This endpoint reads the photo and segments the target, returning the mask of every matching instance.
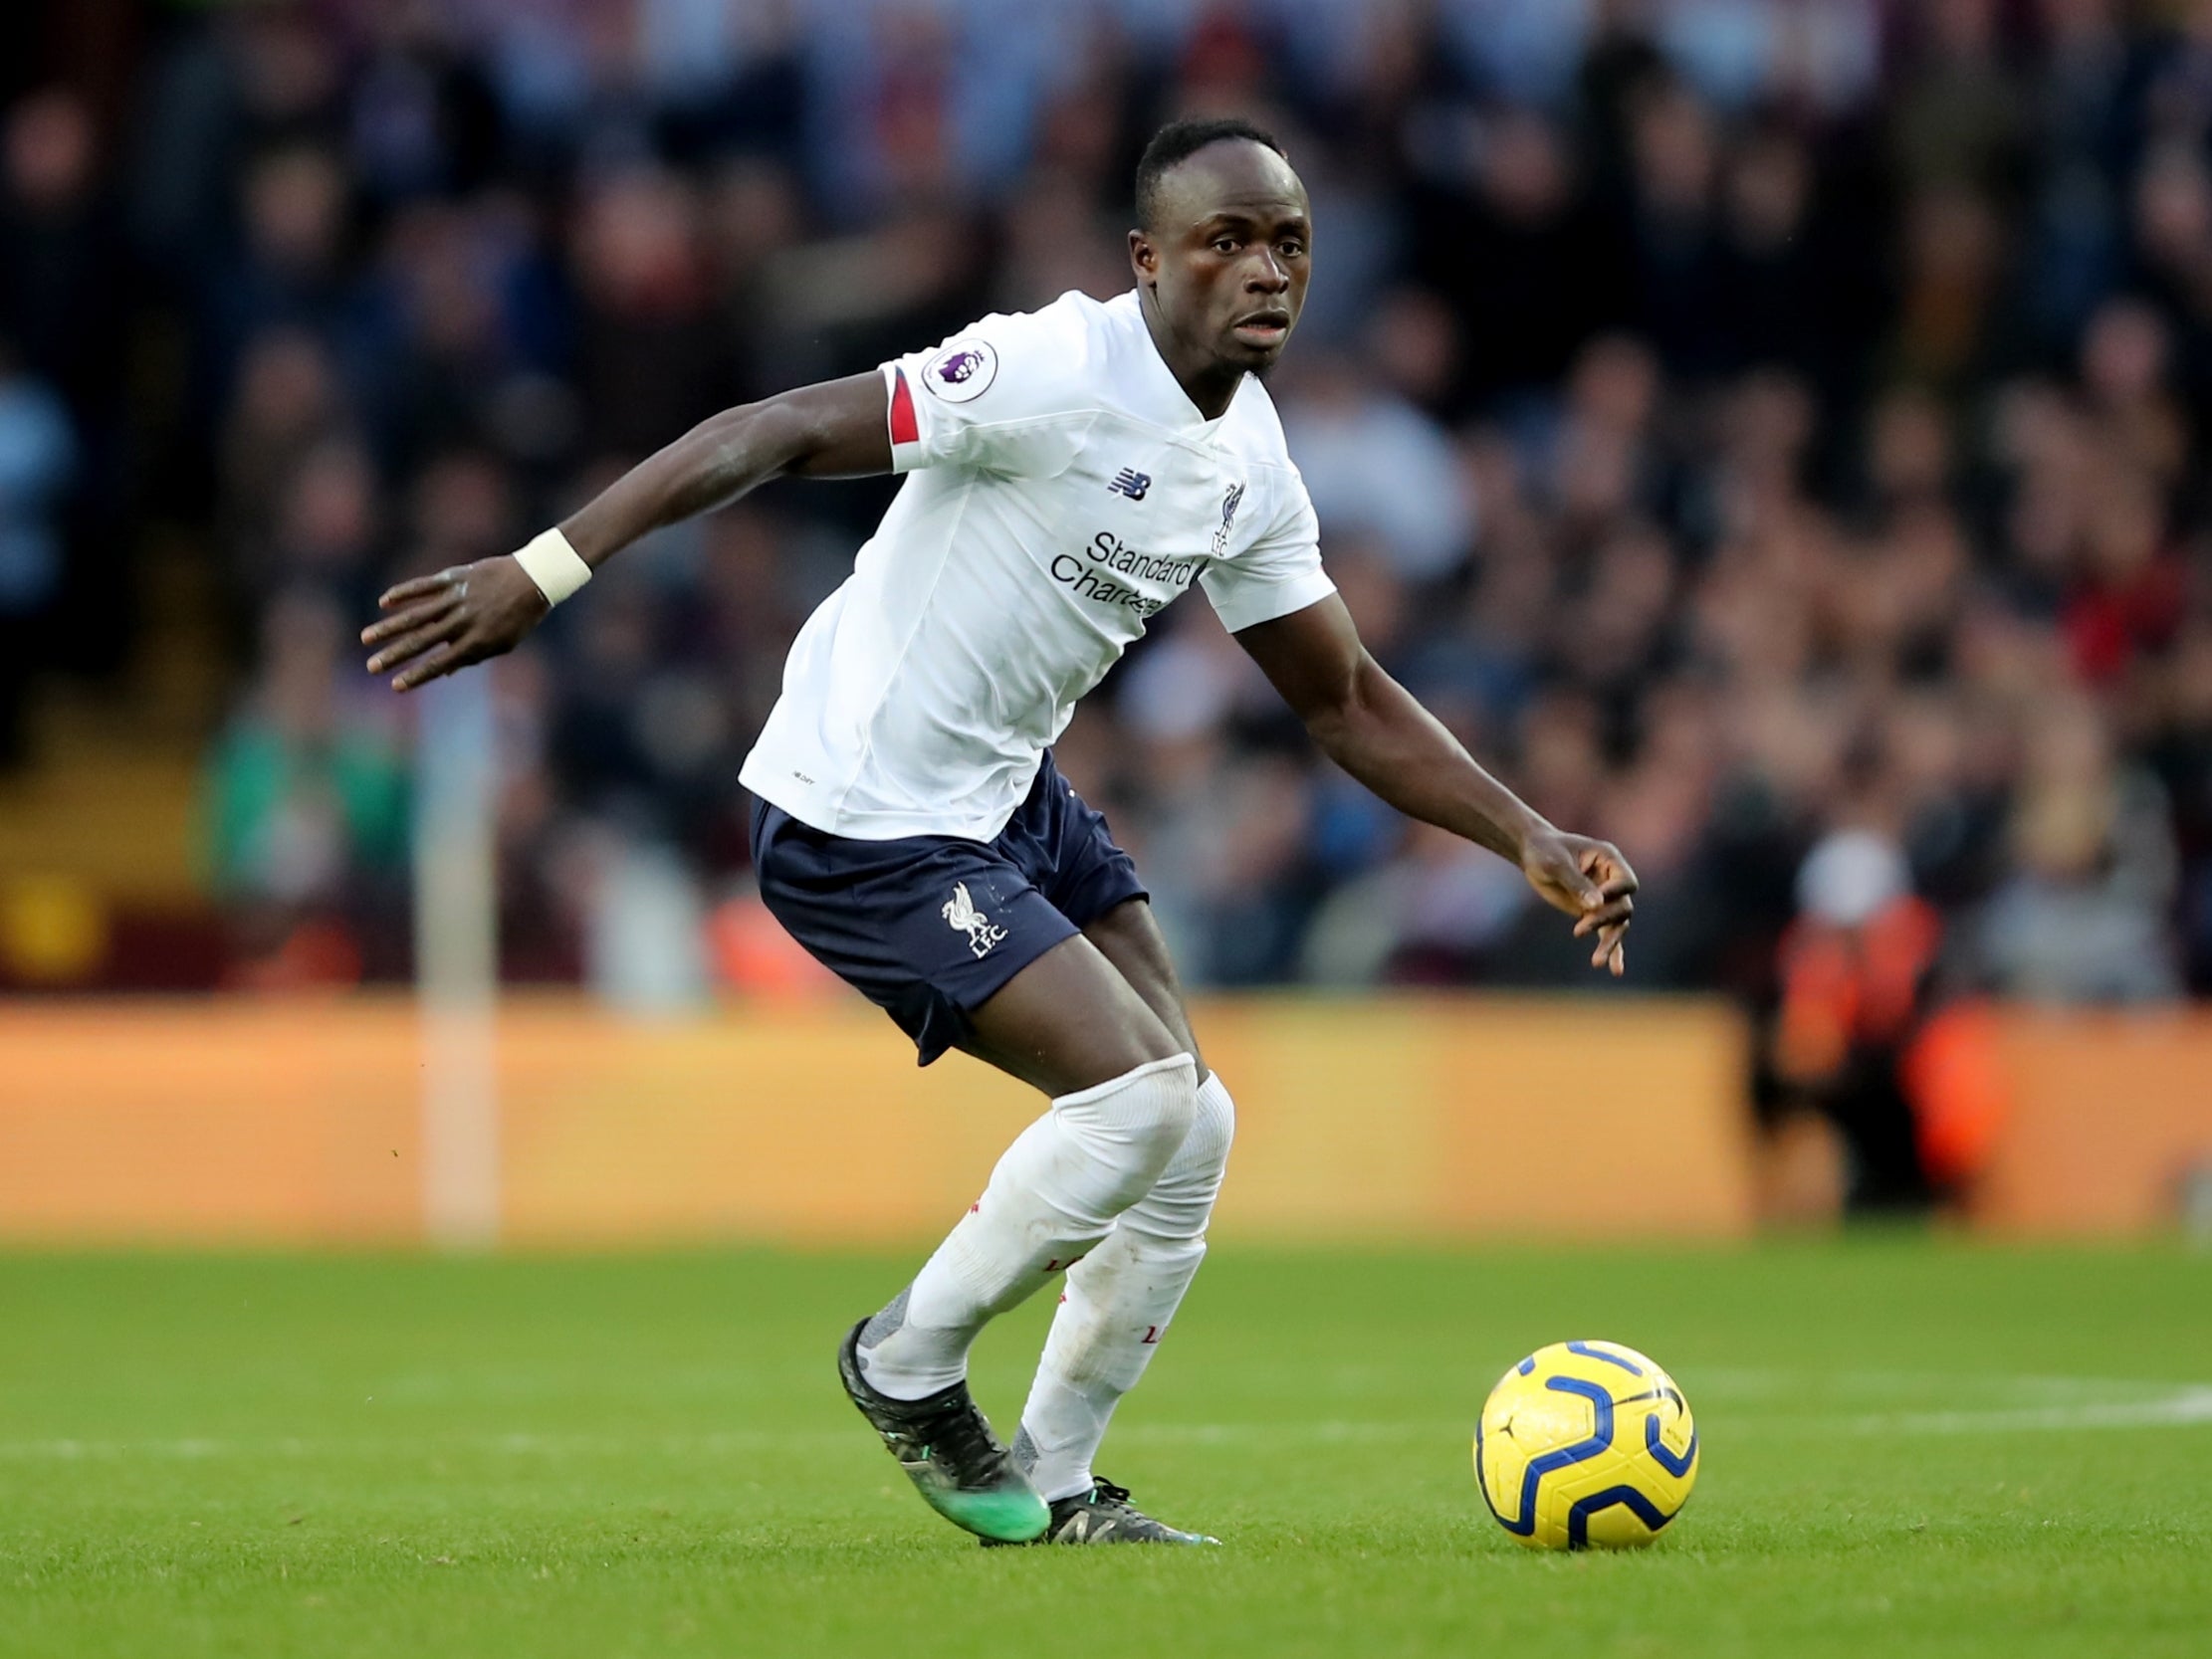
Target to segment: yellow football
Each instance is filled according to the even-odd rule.
[[[1642,1352],[1610,1342],[1576,1341],[1545,1346],[1507,1371],[1486,1400],[1474,1436],[1474,1472],[1486,1504],[1501,1526],[1525,1546],[1548,1549],[1619,1548],[1649,1544],[1670,1523],[1689,1497],[1697,1475],[1700,1444],[1684,1394],[1665,1372]]]

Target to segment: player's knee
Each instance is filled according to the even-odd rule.
[[[1197,1091],[1193,1129],[1175,1163],[1178,1168],[1187,1166],[1194,1176],[1210,1180],[1217,1187],[1225,1166],[1234,1136],[1235,1114],[1234,1102],[1217,1074],[1212,1074]]]
[[[1195,1060],[1190,1055],[1180,1055],[1159,1065],[1148,1081],[1152,1084],[1135,1103],[1129,1126],[1131,1142],[1157,1179],[1189,1140],[1197,1120],[1199,1099]]]
[[[1199,1111],[1195,1061],[1187,1054],[1147,1063],[1106,1084],[1055,1100],[1055,1115],[1077,1140],[1090,1143],[1102,1160],[1113,1164],[1133,1188],[1126,1201],[1133,1201],[1155,1182],[1190,1137]]]
[[[1149,1193],[1127,1213],[1127,1224],[1157,1241],[1186,1241],[1203,1251],[1205,1236],[1223,1178],[1234,1130],[1234,1103],[1216,1075],[1197,1091],[1192,1131]]]

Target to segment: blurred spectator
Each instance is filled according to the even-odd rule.
[[[1826,837],[1809,854],[1796,879],[1798,916],[1780,944],[1780,1005],[1769,1038],[1768,1062],[1784,1100],[1812,1106],[1837,1124],[1851,1154],[1849,1200],[1859,1208],[1894,1207],[1924,1200],[1928,1187],[1916,1149],[1912,1107],[1906,1092],[1905,1061],[1929,1011],[1930,977],[1943,938],[1937,913],[1912,893],[1907,859],[1893,841],[1870,829],[1850,829]]]
[[[1370,534],[1400,577],[1431,581],[1450,573],[1465,557],[1472,539],[1476,509],[1444,432],[1429,417],[1341,357],[1329,356],[1300,366],[1296,398],[1285,418],[1285,431],[1314,504],[1331,537]]]
[[[54,593],[39,605],[45,616],[37,659],[74,669],[111,672],[121,660],[135,611],[127,597],[122,531],[131,498],[121,431],[126,336],[116,325],[129,288],[117,218],[102,168],[102,146],[90,105],[69,90],[51,87],[21,100],[0,122],[0,335],[10,338],[28,375],[61,399],[68,411],[73,459],[60,496],[20,510],[46,516],[56,535]],[[0,667],[0,711],[19,700],[5,683],[22,681],[28,661]],[[0,601],[0,611],[21,614],[20,602]]]
[[[1714,310],[1721,320],[1715,347],[1721,362],[1732,369],[1774,363],[1816,378],[1833,378],[1831,359],[1838,333],[1840,298],[1835,292],[1837,251],[1814,225],[1815,161],[1804,144],[1781,130],[1750,133],[1722,170],[1717,244],[1713,252]]]
[[[244,340],[278,323],[307,329],[334,349],[347,346],[359,274],[346,257],[350,183],[340,158],[318,145],[292,144],[268,151],[249,166],[240,187],[241,240],[228,259],[211,273],[202,306],[207,323],[201,340],[217,354],[208,368],[222,394],[228,395],[230,369]]]
[[[1480,973],[1533,897],[1517,871],[1432,825],[1408,825],[1404,851],[1389,863],[1335,890],[1313,919],[1300,963],[1302,977],[1324,986],[1456,982]]]
[[[2212,621],[2201,619],[2174,653],[2165,722],[2152,751],[2157,774],[2173,803],[2179,861],[2181,941],[2190,990],[2201,996],[2212,993]]]
[[[2181,991],[2171,938],[2163,921],[2171,896],[2173,850],[2164,794],[2150,775],[2117,764],[2105,729],[2091,705],[2069,699],[2043,711],[2028,743],[2023,787],[2015,802],[2011,833],[2016,869],[1990,900],[1979,926],[1984,968],[1997,989],[2022,997],[2053,1002],[2141,1002],[2172,998]]]
[[[1408,211],[1419,230],[1410,250],[1415,275],[1451,305],[1465,348],[1461,401],[1476,404],[1547,389],[1564,370],[1577,346],[1621,309],[1619,261],[1607,244],[1607,227],[1583,191],[1566,136],[1555,123],[1530,110],[1507,108],[1482,123],[1470,119],[1454,135],[1442,170],[1418,190]],[[1325,234],[1317,225],[1317,258],[1326,258]]]
[[[1897,172],[1906,190],[1916,193],[1949,186],[1977,194],[2018,187],[2030,107],[1999,40],[1999,0],[1930,0],[1910,14],[1910,58],[1890,98],[1887,124]]]
[[[23,368],[11,338],[0,332],[0,773],[12,769],[24,758],[23,698],[32,673],[45,656],[41,625],[58,597],[63,576],[63,544],[58,513],[78,464],[78,446],[66,408],[53,389]]]
[[[393,971],[395,934],[404,931],[399,897],[408,835],[407,773],[387,718],[369,713],[354,662],[348,609],[309,590],[296,589],[272,603],[264,619],[262,661],[257,679],[210,756],[204,785],[209,878],[236,918],[242,973],[252,982],[275,985],[355,981],[367,970]]]
[[[123,343],[113,325],[120,306],[120,252],[111,213],[100,190],[94,117],[81,100],[61,89],[32,94],[8,111],[0,138],[0,316],[13,333],[26,368],[67,396],[79,421],[111,418]]]
[[[701,208],[689,181],[670,172],[639,169],[608,177],[588,194],[575,223],[571,259],[581,300],[576,360],[589,441],[599,450],[641,458],[714,411],[727,396],[728,369],[716,360],[714,335],[707,323],[709,293]]]
[[[1722,335],[1735,333],[1737,320],[1718,311],[1720,268],[1715,199],[1720,152],[1711,111],[1684,87],[1655,88],[1634,110],[1631,137],[1632,179],[1626,220],[1628,232],[1627,311],[1639,331],[1652,340],[1668,370],[1695,378],[1721,366]]]
[[[225,514],[219,524],[235,575],[260,575],[275,567],[279,504],[291,481],[318,449],[347,437],[347,412],[332,360],[320,341],[305,329],[275,328],[255,337],[246,351],[218,449],[219,495]]]

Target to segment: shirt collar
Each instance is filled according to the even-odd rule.
[[[1160,425],[1187,436],[1213,438],[1234,410],[1250,376],[1241,377],[1229,403],[1220,416],[1210,420],[1203,415],[1161,354],[1145,318],[1138,290],[1131,289],[1108,303],[1107,308],[1135,337],[1132,353],[1138,364],[1133,400],[1139,412]]]

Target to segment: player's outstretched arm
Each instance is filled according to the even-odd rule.
[[[798,389],[718,414],[635,467],[560,525],[553,543],[447,569],[397,584],[381,596],[382,619],[361,632],[371,674],[391,673],[394,690],[403,692],[510,650],[532,631],[552,608],[547,589],[526,560],[549,554],[569,571],[568,592],[607,558],[649,532],[729,503],[778,476],[855,477],[891,471],[886,386],[880,374],[871,372]]]
[[[1625,972],[1625,937],[1633,913],[1637,878],[1620,851],[1610,843],[1559,831],[1481,767],[1441,724],[1378,665],[1362,643],[1341,599],[1333,595],[1291,614],[1244,629],[1234,636],[1296,712],[1326,754],[1397,810],[1460,835],[1514,862],[1545,901],[1575,918],[1576,936],[1596,935],[1592,964]]]

